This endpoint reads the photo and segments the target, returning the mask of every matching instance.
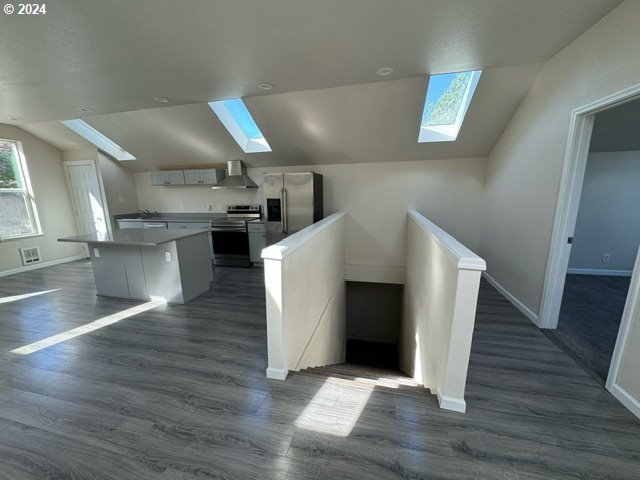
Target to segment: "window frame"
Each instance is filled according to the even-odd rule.
[[[15,144],[17,155],[18,174],[21,176],[22,188],[4,188],[0,187],[0,192],[5,192],[9,193],[16,192],[23,193],[27,210],[32,226],[35,231],[31,233],[9,236],[3,236],[0,233],[0,242],[15,240],[39,236],[43,235],[42,229],[30,176],[22,142],[18,140],[0,138],[0,142]]]
[[[450,72],[435,74],[430,77],[422,113],[418,139],[418,143],[449,142],[456,141],[467,113],[469,107],[482,74],[482,70],[466,70],[468,71]],[[443,75],[454,75],[462,73],[470,73],[470,78],[463,95],[461,103],[456,114],[454,123],[439,125],[423,125],[422,120],[425,112],[428,106],[427,101],[429,93],[429,87],[431,82],[431,78]]]

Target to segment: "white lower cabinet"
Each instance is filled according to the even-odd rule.
[[[207,230],[211,230],[211,222],[184,222],[168,221],[167,224],[169,229],[184,229]],[[213,260],[213,251],[212,238],[210,233],[208,236],[210,256]]]
[[[262,222],[250,222],[247,224],[248,228],[249,245],[250,255],[250,261],[253,263],[263,263],[261,256],[261,252],[266,246],[266,225]]]

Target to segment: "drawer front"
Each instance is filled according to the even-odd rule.
[[[168,229],[185,229],[200,230],[204,229],[207,230],[211,228],[210,222],[176,222],[170,221],[172,222],[168,222]]]
[[[264,223],[254,222],[247,222],[248,232],[263,233],[267,232],[266,231],[266,226]]]

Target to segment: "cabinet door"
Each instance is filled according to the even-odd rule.
[[[199,171],[201,172],[202,183],[208,185],[216,185],[224,176],[224,170],[218,169],[204,169]]]
[[[167,176],[168,184],[171,185],[184,185],[185,183],[185,179],[184,172],[181,170],[177,170],[175,171],[168,171],[164,172]]]
[[[202,174],[201,175],[202,170],[196,170],[185,170],[184,173],[185,184],[190,185],[195,185],[203,183]]]
[[[250,232],[248,236],[249,236],[249,241],[250,261],[254,263],[262,263],[261,253],[264,248],[266,248],[266,234],[254,232]]]
[[[167,182],[167,176],[165,172],[151,172],[150,175],[151,185],[157,186],[161,185],[165,185]]]

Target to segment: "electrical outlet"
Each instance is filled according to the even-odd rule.
[[[605,253],[602,258],[602,263],[609,263],[610,261],[610,253]]]
[[[171,262],[172,260],[171,252],[169,251],[165,251],[165,258],[166,262]]]
[[[124,197],[120,196],[118,196],[118,203],[123,204],[124,202]]]
[[[72,251],[71,250],[71,245],[67,244],[68,245],[65,245],[67,253],[68,252]]]
[[[218,212],[223,212],[223,205],[221,204],[217,204],[216,207]]]

